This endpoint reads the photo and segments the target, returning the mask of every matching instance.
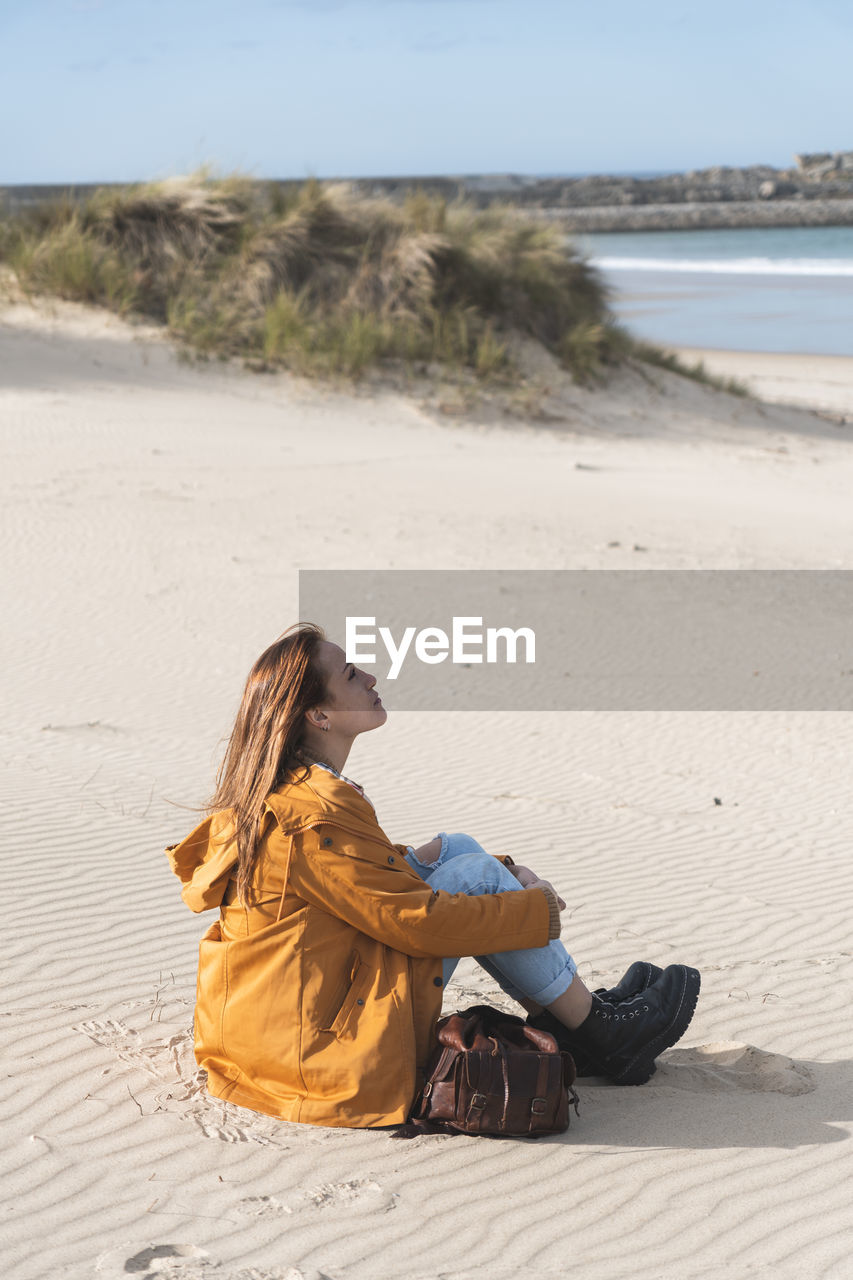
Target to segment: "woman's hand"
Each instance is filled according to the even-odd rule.
[[[516,864],[509,868],[524,888],[536,888],[545,886],[555,894],[561,911],[565,910],[567,905],[550,883],[542,879],[529,868]]]

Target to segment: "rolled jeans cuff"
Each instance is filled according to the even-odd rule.
[[[538,991],[529,992],[527,998],[532,1001],[543,1006],[547,1006],[567,991],[574,978],[576,971],[576,966],[571,956],[567,956],[565,965],[562,971],[545,986]]]

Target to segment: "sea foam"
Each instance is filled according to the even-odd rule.
[[[613,256],[592,257],[591,262],[602,270],[619,270],[746,275],[768,275],[846,277],[853,277],[853,260],[809,258],[788,259],[760,257],[721,259],[659,258]]]

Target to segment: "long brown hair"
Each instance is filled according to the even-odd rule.
[[[303,623],[290,628],[261,654],[249,673],[232,733],[208,808],[210,812],[222,809],[231,809],[238,855],[237,891],[240,901],[248,902],[249,887],[257,853],[264,802],[268,795],[311,763],[303,756],[304,712],[323,701],[326,695],[325,682],[316,660],[318,646],[325,637],[323,629],[313,624]]]

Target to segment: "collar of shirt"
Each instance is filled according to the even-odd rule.
[[[347,777],[331,766],[323,762],[317,762],[314,763],[314,767],[323,769],[344,782],[352,788],[373,808],[375,808],[362,787],[353,780]]]

